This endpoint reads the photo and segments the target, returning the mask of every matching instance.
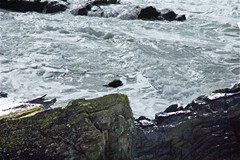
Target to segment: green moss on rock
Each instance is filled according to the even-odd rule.
[[[127,96],[119,94],[114,94],[90,100],[80,99],[71,101],[67,106],[61,108],[57,108],[49,110],[42,110],[38,108],[24,111],[24,113],[16,113],[2,117],[0,117],[0,159],[40,159],[44,158],[49,159],[87,159],[91,160],[106,159],[132,159],[131,154],[132,147],[131,144],[134,127],[132,113]]]

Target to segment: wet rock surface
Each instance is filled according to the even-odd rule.
[[[43,13],[54,13],[64,11],[67,9],[67,3],[64,1],[52,1],[30,0],[1,0],[0,7],[0,8],[9,10],[13,11],[22,12],[26,12],[33,11]]]
[[[19,12],[26,12],[33,11],[41,13],[54,13],[64,11],[67,9],[70,3],[67,2],[67,0],[54,0],[56,1],[45,0],[1,0],[0,7],[0,8]],[[107,17],[105,18],[112,17],[123,17],[123,13],[115,11],[110,11],[105,8],[101,7],[103,6],[120,4],[120,0],[92,0],[94,1],[89,1],[86,3],[82,5],[77,8],[71,9],[72,10],[70,12],[74,15],[88,16]],[[141,9],[138,5],[129,10],[130,11],[126,14],[132,14],[131,19],[154,20],[165,20],[172,21],[174,20],[178,21],[182,21],[186,20],[186,19],[185,15],[179,15],[177,14],[173,11],[169,9],[158,10],[154,7],[153,6],[149,6],[142,8]]]
[[[28,110],[17,112],[0,118],[0,159],[80,159],[82,160],[87,159],[91,160],[98,159],[132,159],[131,155],[132,151],[132,136],[134,129],[132,112],[129,103],[128,98],[123,95],[117,94],[115,95],[110,95],[95,99],[90,100],[80,99],[71,101],[67,106],[60,108],[45,110],[39,107],[35,107]]]
[[[169,9],[165,9],[158,11],[155,7],[151,6],[146,6],[148,7],[140,8],[138,5],[130,10],[128,14],[131,13],[133,14],[132,19],[152,20],[163,20],[174,21],[172,20],[180,21],[184,21],[186,20],[186,16],[184,15],[179,15],[177,14],[173,11]],[[101,0],[97,0],[95,1],[91,1],[80,7],[72,10],[71,13],[74,15],[90,16],[107,17],[117,17],[122,14],[121,13],[117,13],[110,15],[107,14],[101,6],[105,6],[111,4],[118,4],[121,2],[113,0],[111,1]]]
[[[139,19],[148,20],[163,20],[174,21],[172,20],[182,21],[186,20],[186,19],[185,15],[178,15],[173,11],[169,9],[164,9],[159,11],[155,8],[151,6],[149,6],[145,8],[142,8],[137,18]]]
[[[37,106],[31,108],[27,110],[15,112],[4,116],[0,116],[0,155],[1,159],[89,159],[105,159],[154,160],[210,160],[214,159],[221,160],[238,160],[240,156],[240,94],[239,90],[240,84],[237,84],[233,87],[215,91],[210,94],[198,97],[185,107],[174,104],[167,107],[165,111],[156,113],[154,120],[141,116],[134,120],[127,96],[119,94],[115,94],[89,100],[81,99],[73,100],[65,107],[46,110]],[[43,96],[28,101],[34,103],[38,103],[45,97]]]
[[[154,120],[144,118],[144,121],[148,120],[152,124],[142,123],[139,119],[135,120],[136,128],[136,135],[135,146],[134,159],[139,160],[185,160],[210,160],[214,159],[223,160],[235,160],[239,159],[240,155],[240,91],[239,93],[240,84],[236,84],[234,87],[215,91],[211,94],[198,97],[185,107],[178,107],[178,105],[171,105],[163,112],[157,113]]]
[[[8,94],[6,92],[0,91],[0,98],[5,97],[7,97]]]

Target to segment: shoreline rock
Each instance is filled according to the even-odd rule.
[[[157,113],[154,120],[143,118],[135,120],[137,136],[135,138],[135,147],[134,160],[141,160],[187,160],[210,160],[214,159],[223,160],[237,160],[240,156],[240,90],[240,83],[235,85],[231,88],[227,88],[215,91],[211,94],[200,96],[185,107],[174,105],[169,106],[164,112]]]
[[[166,8],[167,9],[158,10],[155,8],[151,6],[146,6],[148,7],[141,8],[138,6],[136,6],[128,11],[127,15],[131,17],[131,19],[153,20],[157,20],[178,21],[184,21],[186,20],[186,16],[184,15],[179,15],[175,13],[175,12],[171,10]],[[124,17],[124,15],[120,15],[123,13],[117,12],[115,10],[114,14],[110,13],[112,14],[107,13],[109,12],[109,10],[106,14],[105,11],[101,6],[105,6],[111,4],[119,4],[114,0],[113,2],[111,1],[98,1],[96,2],[100,2],[95,4],[96,1],[89,2],[82,6],[78,8],[71,10],[71,13],[76,16],[78,15],[85,16],[104,17],[108,18],[109,17]]]
[[[70,11],[73,15],[89,16],[102,17],[118,17],[121,19],[123,19],[125,13],[130,19],[154,20],[181,21],[185,21],[187,16],[183,15],[179,15],[177,14],[173,11],[169,9],[165,9],[159,10],[152,6],[148,6],[143,8],[141,8],[138,6],[132,8],[127,11],[110,11],[105,8],[107,7],[103,8],[102,6],[114,5],[120,4],[120,0],[92,0],[94,1],[89,1],[81,6]],[[67,10],[70,3],[67,2],[67,0],[53,0],[55,1],[46,0],[40,1],[42,0],[1,0],[0,7],[2,9],[19,12],[29,12],[33,11],[41,13],[55,13]]]
[[[67,4],[64,0],[60,1],[48,1],[46,0],[42,2],[41,0],[5,0],[1,0],[0,7],[0,8],[9,10],[19,12],[29,12],[33,11],[41,13],[55,13],[59,12],[64,11],[67,9]]]
[[[83,160],[86,159],[94,160],[103,159],[132,159],[132,138],[134,129],[132,113],[127,96],[118,94],[114,95],[110,95],[95,99],[89,100],[80,99],[71,101],[66,107],[44,110],[38,107],[33,108],[29,111],[18,112],[15,117],[10,115],[3,118],[0,117],[0,158],[3,159],[79,159]]]
[[[156,113],[154,120],[142,116],[134,120],[131,108],[127,96],[120,94],[114,94],[90,100],[80,99],[74,100],[64,107],[47,110],[37,107],[5,116],[0,118],[0,157],[3,159],[75,159],[100,159],[105,160],[110,159],[117,160],[121,159],[132,160],[201,160],[210,160],[214,159],[223,160],[238,160],[240,155],[240,83],[233,87],[217,90],[210,94],[198,97],[185,107],[175,104],[171,105],[163,112]]]

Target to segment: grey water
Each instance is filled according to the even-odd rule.
[[[64,12],[55,14],[42,14],[33,12],[21,13],[0,10],[0,90],[9,93],[9,97],[20,98],[30,98],[41,95],[46,94],[51,98],[57,97],[57,102],[54,107],[66,105],[69,100],[80,98],[92,98],[114,93],[125,93],[129,98],[132,109],[135,116],[145,115],[152,118],[156,112],[162,111],[171,104],[176,103],[186,105],[199,96],[220,88],[230,87],[240,81],[240,29],[237,24],[240,20],[240,0],[229,0],[225,1],[219,0],[165,0],[161,1],[151,0],[122,0],[120,5],[109,5],[110,9],[115,12],[121,9],[127,14],[134,6],[153,6],[159,9],[168,8],[172,9],[179,14],[185,14],[188,19],[184,22],[130,20],[125,16],[108,18],[94,17],[74,16],[70,14],[70,10],[86,2],[82,0],[68,0],[72,3],[70,9]],[[126,84],[118,89],[106,88],[102,86],[115,79],[126,78]]]

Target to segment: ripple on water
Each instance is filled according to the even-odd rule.
[[[150,21],[136,20],[122,20],[120,16],[116,18],[109,18],[74,16],[67,11],[59,14],[19,13],[0,10],[0,16],[1,22],[0,27],[1,37],[0,60],[0,90],[8,92],[11,96],[19,98],[23,97],[32,97],[45,94],[58,99],[56,106],[64,105],[69,100],[75,98],[91,98],[118,92],[128,95],[135,116],[145,115],[153,118],[155,113],[163,110],[172,103],[181,103],[186,104],[198,96],[220,88],[230,87],[230,85],[239,81],[240,68],[239,55],[240,51],[239,40],[239,30],[237,26],[238,10],[233,8],[239,3],[237,0],[227,1],[188,0],[184,1],[161,1],[143,0],[137,1],[123,0],[122,5],[118,5],[113,12],[130,8],[137,5],[142,6],[152,5],[158,8],[170,8],[180,14],[187,14],[187,21],[183,22]],[[118,89],[103,88],[103,84],[122,77],[126,77],[128,83]],[[78,6],[85,1],[69,0],[74,3],[71,7]]]

